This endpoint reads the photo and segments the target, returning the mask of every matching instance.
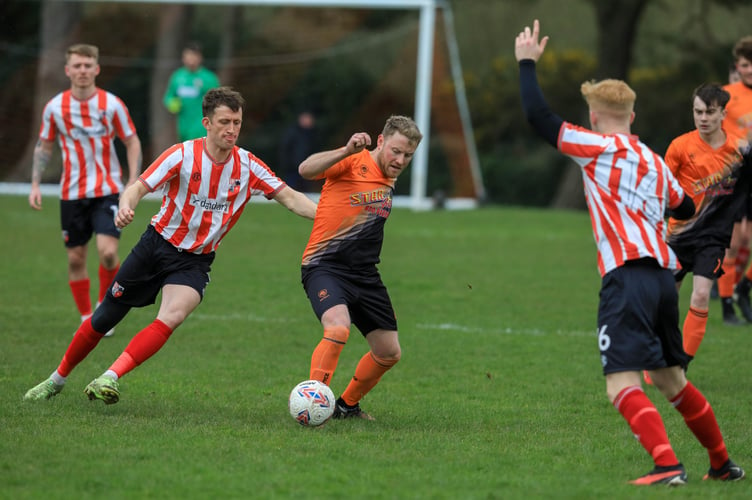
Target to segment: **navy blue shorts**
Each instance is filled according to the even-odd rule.
[[[719,245],[701,247],[691,246],[670,246],[678,258],[682,268],[674,273],[675,281],[680,281],[690,272],[697,276],[701,276],[713,280],[723,275],[722,265],[725,254],[725,248]]]
[[[352,322],[364,336],[376,329],[380,329],[398,331],[397,323],[394,310],[386,288],[376,268],[371,271],[363,272],[346,271],[324,266],[302,267],[302,282],[315,314],[319,320],[328,309],[336,305],[343,304],[348,307]]]
[[[114,194],[103,197],[74,200],[60,200],[60,215],[63,241],[67,248],[82,246],[88,243],[94,233],[107,235],[120,238],[120,230],[115,226],[114,218],[118,210],[119,194]]]
[[[196,254],[179,250],[166,240],[150,225],[123,262],[106,296],[115,302],[132,307],[142,307],[154,303],[159,292],[165,285],[172,284],[188,286],[196,290],[203,299],[205,289],[210,280],[209,276],[215,253],[203,254]]]
[[[690,359],[683,350],[682,335],[679,326],[678,296],[672,271],[663,269],[654,259],[642,259],[629,262],[605,275],[602,280],[598,317],[598,341],[604,374],[627,371],[649,370],[674,366],[686,367]]]

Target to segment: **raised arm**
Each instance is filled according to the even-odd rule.
[[[29,197],[29,204],[34,210],[42,210],[42,199],[40,186],[43,173],[49,162],[52,153],[53,145],[53,141],[39,139],[33,151],[31,186],[31,191]]]
[[[528,26],[515,38],[515,56],[519,64],[520,76],[520,92],[522,103],[527,119],[539,135],[553,146],[557,146],[558,136],[563,120],[550,109],[544,97],[537,80],[536,69],[536,63],[544,51],[549,38],[544,36],[539,42],[539,21],[535,19],[532,32]]]
[[[515,40],[515,56],[518,62],[527,59],[531,59],[536,62],[543,53],[550,37],[546,36],[539,40],[540,26],[539,21],[536,19],[533,24],[532,32],[530,27],[526,26],[523,31],[519,33]]]
[[[371,138],[366,132],[359,132],[352,135],[345,146],[337,149],[315,153],[310,156],[299,165],[299,174],[304,178],[310,180],[315,179],[322,173],[341,160],[351,155],[359,152],[371,144]]]

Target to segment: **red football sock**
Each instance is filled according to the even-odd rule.
[[[640,386],[631,386],[622,390],[614,400],[614,406],[622,415],[629,425],[633,433],[643,447],[652,457],[656,466],[676,466],[679,462],[671,446],[661,417],[654,405],[644,393]]]
[[[706,332],[706,328],[708,319],[708,310],[701,310],[690,307],[684,322],[682,334],[683,336],[683,347],[686,353],[694,357],[697,352]]]
[[[92,314],[91,300],[90,295],[90,280],[87,278],[74,281],[69,281],[69,286],[71,290],[75,304],[81,316],[87,316]]]
[[[387,371],[398,362],[398,359],[388,359],[378,358],[369,351],[362,357],[357,366],[353,377],[347,387],[341,396],[346,404],[352,406],[359,402],[379,381],[383,375]]]
[[[340,355],[349,337],[349,329],[342,326],[325,328],[322,339],[312,353],[309,378],[313,380],[318,380],[329,386],[337,366]]]
[[[105,296],[107,291],[112,283],[119,269],[119,265],[109,270],[100,264],[98,272],[99,280],[99,285],[98,302],[101,303]]]
[[[729,458],[725,444],[711,406],[701,392],[688,381],[686,385],[671,401],[672,405],[682,414],[686,424],[704,447],[708,450],[711,466],[715,469],[720,469]]]
[[[161,348],[168,340],[173,330],[167,325],[156,318],[151,324],[135,335],[126,347],[124,351],[110,368],[113,371],[120,377],[126,374],[158,352]]]
[[[96,346],[103,337],[103,333],[96,332],[91,325],[91,318],[87,318],[79,327],[75,334],[64,355],[57,370],[61,376],[67,377],[70,373]]]

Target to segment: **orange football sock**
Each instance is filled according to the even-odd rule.
[[[723,272],[725,273],[717,279],[718,287],[718,292],[721,299],[732,297],[736,280],[736,268],[735,259],[725,258],[722,265]]]
[[[622,390],[615,399],[613,404],[626,420],[635,436],[643,447],[652,457],[656,466],[673,466],[679,463],[669,441],[662,418],[654,405],[639,386],[631,386]]]
[[[698,440],[708,451],[711,467],[719,470],[729,458],[728,452],[712,408],[702,393],[689,382],[671,401],[672,405],[681,413],[687,426],[691,430]]]
[[[132,370],[158,352],[167,341],[173,331],[168,325],[157,319],[155,319],[152,323],[135,335],[123,352],[109,369],[113,371],[120,377]]]
[[[705,335],[708,316],[708,310],[701,310],[690,307],[683,325],[683,347],[686,353],[694,357]]]
[[[342,326],[334,326],[336,327],[325,328],[322,339],[312,353],[310,371],[310,379],[319,381],[329,386],[332,378],[337,366],[340,355],[349,337],[349,328]]]
[[[352,406],[358,403],[379,381],[383,375],[399,361],[399,359],[387,359],[379,358],[369,351],[362,357],[357,366],[353,377],[341,397],[347,405]]]
[[[747,269],[745,274],[744,275],[748,280],[752,281],[752,265],[750,265]]]
[[[79,312],[82,317],[91,315],[92,311],[90,293],[90,281],[88,277],[81,280],[69,281],[69,286],[73,296],[74,301]]]
[[[99,280],[99,285],[98,302],[101,303],[105,296],[107,291],[112,283],[119,269],[119,265],[109,270],[100,264],[98,272]]]
[[[91,318],[87,318],[78,328],[61,361],[57,371],[62,377],[67,377],[70,373],[96,346],[103,337],[104,334],[94,330],[91,324]]]

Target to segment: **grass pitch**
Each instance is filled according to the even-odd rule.
[[[370,498],[374,499],[607,498],[750,498],[752,481],[730,484],[702,482],[708,458],[676,413],[654,388],[646,389],[662,413],[674,448],[688,470],[690,484],[678,490],[636,488],[626,482],[650,470],[652,463],[606,398],[599,362],[595,328],[599,281],[589,219],[586,213],[494,208],[460,212],[417,213],[396,208],[387,225],[381,269],[398,314],[404,358],[361,403],[376,422],[335,421],[315,430],[298,426],[287,414],[286,398],[294,384],[308,377],[309,357],[322,332],[299,282],[299,261],[311,225],[275,204],[252,204],[219,249],[205,300],[158,354],[121,380],[121,401],[113,407],[87,400],[82,388],[114,361],[133,335],[156,316],[156,306],[134,310],[71,375],[65,390],[50,402],[22,403],[21,395],[55,369],[79,321],[67,285],[65,256],[59,233],[57,199],[47,198],[42,213],[30,210],[24,197],[0,196],[5,260],[0,269],[0,498]],[[719,303],[713,302],[707,336],[688,375],[712,403],[734,460],[752,473],[750,340],[752,325],[734,328],[721,324]],[[337,394],[343,390],[367,344],[354,328],[331,386]],[[123,232],[121,256],[126,256],[159,205],[147,199],[139,208],[136,221]],[[97,276],[92,246],[89,272]],[[687,307],[688,288],[682,291],[683,310]]]

